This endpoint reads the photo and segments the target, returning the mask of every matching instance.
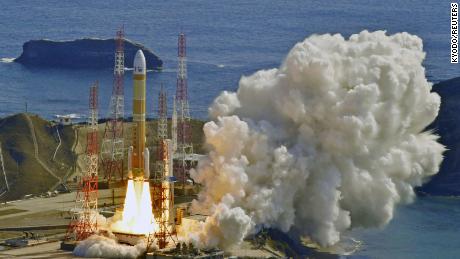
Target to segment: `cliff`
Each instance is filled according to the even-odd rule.
[[[14,61],[24,65],[31,66],[68,68],[75,69],[84,69],[82,68],[96,69],[113,68],[114,64],[115,39],[99,39],[85,38],[69,41],[54,41],[45,39],[41,40],[32,40],[23,44],[23,53]],[[138,43],[125,39],[124,43],[125,55],[125,67],[131,67],[135,54],[138,49],[143,49],[147,64],[147,69],[153,69],[157,70],[162,68],[163,61],[149,49]]]
[[[438,117],[428,128],[440,135],[440,142],[447,147],[447,151],[444,153],[445,157],[441,167],[440,172],[421,188],[418,189],[422,192],[433,195],[444,195],[449,196],[453,195],[457,196],[460,195],[460,77],[444,81],[433,86],[433,91],[438,93],[441,97],[441,106]]]

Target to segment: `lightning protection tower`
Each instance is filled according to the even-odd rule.
[[[157,135],[158,139],[166,139],[168,138],[167,121],[167,98],[165,90],[163,85],[161,85],[158,101],[158,128]]]
[[[163,85],[161,85],[160,92],[158,98],[158,126],[157,131],[156,150],[155,169],[152,181],[153,185],[152,202],[155,218],[159,219],[161,216],[163,203],[165,202],[163,198],[164,194],[163,183],[165,177],[164,173],[167,168],[167,149],[165,140],[167,139],[167,119],[166,94],[164,91]]]
[[[125,36],[123,26],[117,31],[115,41],[116,45],[114,71],[113,87],[110,102],[108,118],[105,127],[104,137],[102,143],[102,148],[101,152],[102,164],[104,175],[108,182],[114,177],[119,177],[123,180],[124,135],[123,137],[124,102],[124,36]]]
[[[172,149],[171,140],[167,139],[168,135],[167,120],[167,96],[162,84],[158,99],[158,124],[155,172],[152,180],[153,184],[152,193],[152,206],[158,229],[153,235],[149,235],[148,241],[148,246],[151,246],[152,242],[156,239],[158,248],[162,249],[167,247],[170,244],[175,245],[177,241],[173,212],[174,212],[174,181],[172,176]]]
[[[69,240],[81,241],[87,238],[97,230],[98,184],[98,134],[97,127],[98,117],[97,100],[98,82],[96,82],[90,87],[89,108],[89,118],[87,130],[86,161],[86,167],[81,176],[75,202],[75,206],[66,235],[66,239]]]
[[[176,103],[178,111],[177,132],[177,139],[176,162],[174,168],[175,174],[182,185],[183,188],[188,177],[188,171],[191,166],[190,161],[186,158],[193,154],[193,146],[191,140],[191,129],[189,105],[188,98],[186,52],[186,39],[184,33],[180,33],[178,37],[178,69],[176,91]]]
[[[171,121],[171,131],[172,145],[172,149],[173,153],[175,153],[177,149],[177,116],[176,99],[174,95],[173,97],[173,111]]]

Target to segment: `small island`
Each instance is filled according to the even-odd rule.
[[[46,39],[38,40],[31,40],[23,44],[23,53],[17,58],[14,61],[27,66],[42,67],[50,67],[76,69],[113,69],[114,63],[115,39],[84,38],[70,41],[55,41]],[[125,39],[124,42],[125,62],[125,66],[129,67],[133,62],[135,54],[140,48],[144,53],[146,60],[147,69],[152,70],[161,70],[164,62],[152,51],[141,44]]]

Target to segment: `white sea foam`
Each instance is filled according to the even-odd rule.
[[[14,62],[15,58],[0,58],[0,62],[5,63],[10,63]]]

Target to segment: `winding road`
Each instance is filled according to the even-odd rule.
[[[52,171],[39,157],[39,151],[38,144],[33,123],[28,114],[24,115],[26,116],[27,122],[29,127],[30,133],[32,137],[34,146],[34,156],[37,161],[42,167],[45,171],[46,171],[52,176],[58,180],[58,184],[61,183],[62,179],[60,178],[54,173]],[[56,185],[49,190],[53,191]]]

